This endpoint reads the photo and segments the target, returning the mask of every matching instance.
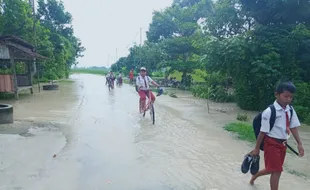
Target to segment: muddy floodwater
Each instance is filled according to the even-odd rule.
[[[117,87],[110,92],[106,86],[104,77],[93,75],[71,75],[72,82],[60,83],[60,91],[43,91],[32,96],[22,96],[20,101],[2,101],[14,105],[14,115],[16,122],[12,125],[6,125],[0,126],[0,189],[7,190],[139,190],[249,190],[253,189],[262,190],[269,189],[269,177],[263,177],[257,180],[255,186],[248,185],[250,175],[241,174],[240,167],[244,154],[253,148],[251,144],[240,141],[231,134],[224,131],[222,127],[229,122],[234,120],[239,110],[232,104],[222,104],[210,103],[210,113],[208,113],[205,100],[200,100],[192,97],[190,93],[177,91],[178,98],[172,98],[167,95],[157,97],[155,104],[156,122],[154,126],[148,113],[144,119],[138,112],[138,96],[133,87],[125,84],[121,87]],[[310,188],[310,149],[310,131],[306,127],[301,130],[301,134],[306,151],[305,158],[299,158],[291,154],[287,154],[285,169],[281,179],[280,190],[305,190]]]

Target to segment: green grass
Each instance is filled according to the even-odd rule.
[[[102,70],[86,69],[73,69],[72,68],[71,73],[86,74],[91,74],[102,75],[106,75],[107,73],[107,71]]]
[[[246,114],[242,114],[238,113],[237,118],[235,118],[239,121],[246,122],[249,120],[249,116]]]
[[[255,142],[256,140],[254,133],[253,128],[251,125],[251,124],[243,122],[234,122],[229,124],[224,127],[226,131],[232,132],[238,134],[238,137],[239,139],[251,142]]]
[[[247,141],[253,143],[257,142],[256,141],[256,138],[254,133],[252,125],[250,123],[242,122],[233,122],[235,123],[231,123],[225,126],[224,129],[230,132],[237,134],[239,139],[242,140]],[[288,153],[294,154],[293,152],[288,149],[285,151]]]

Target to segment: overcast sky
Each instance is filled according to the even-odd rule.
[[[66,10],[72,14],[75,33],[82,41],[87,50],[84,54],[85,56],[79,60],[79,66],[109,66],[115,61],[116,53],[116,49],[117,49],[119,57],[128,55],[128,48],[133,46],[134,42],[139,43],[140,39],[140,28],[142,28],[143,40],[146,39],[145,33],[152,19],[152,14],[154,10],[161,10],[171,5],[172,0],[63,0]]]

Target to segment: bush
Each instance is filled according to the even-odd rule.
[[[185,74],[183,73],[181,81],[181,86],[188,87],[190,87],[192,85],[193,81],[192,76],[189,74]]]
[[[191,90],[192,94],[196,97],[205,98],[203,99],[208,99],[208,87],[206,86],[199,85],[196,85],[192,86],[190,90]]]
[[[164,77],[164,73],[162,72],[152,72],[152,75],[150,76],[155,77]]]
[[[58,80],[59,78],[57,74],[51,71],[47,71],[49,72],[44,73],[44,77],[42,78],[46,78],[50,80]]]
[[[218,72],[215,72],[208,75],[207,76],[205,85],[196,85],[192,86],[191,91],[192,92],[194,96],[198,97],[212,100],[216,102],[233,102],[235,101],[235,97],[233,93],[229,92],[229,90],[232,86],[231,78],[224,75],[223,75]]]
[[[209,99],[210,99],[216,102],[234,102],[235,99],[233,94],[228,93],[228,91],[222,86],[214,86],[216,87],[211,87],[209,93]]]
[[[233,102],[235,98],[234,99],[234,95],[230,93],[225,89],[221,86],[210,87],[201,85],[196,85],[192,86],[190,90],[191,90],[192,94],[196,97],[213,100],[213,101],[218,102]]]
[[[257,97],[253,92],[251,88],[252,88],[251,86],[243,85],[237,85],[236,87],[236,91],[235,96],[236,94],[236,100],[237,104],[241,109],[248,110],[259,110],[258,101],[259,101]]]
[[[294,100],[294,104],[297,105],[309,108],[310,110],[310,84],[304,83],[295,83],[297,90]]]
[[[274,102],[275,98],[274,93],[275,89],[275,85],[276,81],[271,82],[267,82],[272,81],[266,78],[266,82],[265,83],[261,81],[255,81],[255,79],[240,79],[245,76],[241,76],[239,80],[235,85],[236,89],[236,101],[238,105],[241,109],[248,110],[262,110],[266,109],[266,107]]]
[[[238,113],[236,120],[237,118],[237,120],[245,122],[248,121],[249,118],[247,114],[242,114]]]
[[[10,75],[12,74],[12,70],[10,69],[6,69],[2,68],[4,69],[0,69],[0,74],[7,75],[7,74]]]
[[[301,122],[303,122],[307,124],[310,124],[310,95],[309,97],[310,91],[310,84],[304,83],[295,83],[297,90],[294,100],[294,108]]]
[[[308,124],[310,124],[310,109],[307,107],[297,105],[295,106],[294,107],[294,108],[298,116],[299,120]]]

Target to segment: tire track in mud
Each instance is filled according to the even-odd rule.
[[[154,137],[152,142],[149,138],[143,145],[141,149],[149,154],[148,158],[144,162],[150,167],[155,163],[158,158],[165,166],[160,169],[165,172],[168,178],[174,178],[170,181],[176,181],[181,173],[183,175],[182,180],[178,181],[180,185],[175,189],[181,189],[186,186],[184,189],[244,189],[268,189],[268,177],[264,177],[258,180],[256,187],[250,187],[248,183],[250,176],[241,174],[240,169],[240,165],[243,158],[244,151],[242,147],[249,148],[245,145],[242,146],[240,142],[231,138],[228,134],[224,132],[210,115],[205,117],[205,125],[201,125],[200,121],[194,121],[198,117],[186,118],[183,117],[189,114],[182,115],[178,113],[187,112],[185,108],[181,111],[170,111],[175,108],[169,106],[175,104],[180,104],[179,100],[175,100],[168,104],[162,103],[157,109],[161,108],[160,113],[162,114],[157,114],[158,120],[162,122],[157,124],[157,130],[161,130],[160,135]],[[281,189],[285,189],[296,188],[297,182],[300,189],[305,188],[310,184],[309,182],[288,173],[284,173],[282,179]],[[195,187],[191,185],[188,181],[194,181],[196,180]],[[197,107],[197,113],[205,110]],[[167,165],[170,162],[176,165],[174,167]],[[152,152],[149,151],[151,148]]]
[[[140,148],[140,154],[145,155],[140,160],[146,167],[150,167],[164,174],[166,179],[167,180],[161,182],[165,184],[170,184],[169,187],[175,189],[209,189],[222,187],[219,189],[229,188],[233,186],[240,188],[240,182],[230,184],[228,181],[223,187],[223,173],[226,173],[228,177],[230,171],[224,168],[228,168],[231,169],[236,163],[224,156],[219,155],[213,150],[223,149],[222,145],[218,144],[216,137],[205,140],[205,133],[200,131],[192,126],[192,124],[184,120],[182,120],[160,109],[161,114],[158,114],[158,122],[154,129],[149,131],[153,135],[148,135],[144,140],[141,136],[138,145]],[[209,170],[216,171],[215,174],[207,174]]]

